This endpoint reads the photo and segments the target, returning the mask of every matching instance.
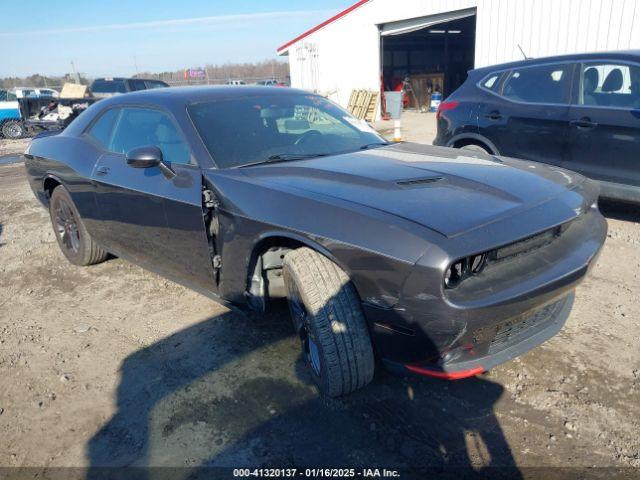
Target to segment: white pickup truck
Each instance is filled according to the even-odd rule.
[[[7,138],[19,138],[25,134],[25,129],[21,117],[19,103],[14,92],[4,90],[0,90],[0,134]]]

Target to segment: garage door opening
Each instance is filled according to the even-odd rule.
[[[381,38],[381,54],[382,77],[384,89],[398,91],[402,88],[403,82],[408,81],[412,91],[405,96],[405,107],[424,109],[428,108],[433,92],[441,92],[445,98],[462,84],[466,79],[468,70],[473,69],[475,52],[476,15],[475,8],[448,13],[394,22],[380,26]]]

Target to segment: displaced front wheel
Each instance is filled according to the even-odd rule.
[[[289,306],[294,326],[301,339],[303,352],[315,383],[323,394],[333,397],[345,395],[366,385],[372,380],[374,372],[374,357],[371,342],[357,292],[345,272],[327,258],[308,248],[304,247],[290,252],[284,257],[283,272]]]
[[[18,139],[24,136],[26,132],[26,130],[22,122],[15,120],[9,120],[2,123],[1,131],[3,136],[8,139]]]
[[[84,266],[95,264],[106,260],[108,253],[97,245],[86,230],[68,191],[63,186],[59,186],[54,189],[50,199],[50,215],[57,241],[63,253],[68,260],[75,265]]]

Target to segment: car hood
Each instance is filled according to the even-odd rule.
[[[568,187],[582,182],[584,177],[565,170],[536,163],[496,157],[473,152],[415,144],[397,144],[392,146],[358,152],[298,161],[264,165],[243,169],[245,174],[262,183],[336,198],[392,214],[427,227],[449,237],[455,236],[516,214],[539,205],[566,192]],[[567,207],[568,216],[578,215]]]

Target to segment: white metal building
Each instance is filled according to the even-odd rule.
[[[531,58],[569,53],[640,48],[640,0],[361,0],[347,9],[278,48],[278,54],[288,56],[292,86],[326,94],[343,105],[347,104],[352,89],[379,90],[382,81],[408,74],[438,72],[444,74],[445,81],[444,90],[445,96],[462,83],[470,69],[524,58],[522,51]]]

